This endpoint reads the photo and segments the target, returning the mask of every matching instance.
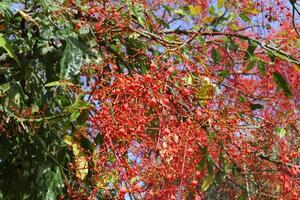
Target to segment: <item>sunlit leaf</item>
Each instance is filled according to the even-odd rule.
[[[11,57],[16,61],[19,66],[20,64],[20,62],[18,58],[14,52],[13,53],[13,49],[12,47],[6,40],[3,36],[4,35],[0,34],[0,47],[4,48],[10,57]]]
[[[64,137],[64,142],[68,145],[72,147],[72,150],[75,157],[75,163],[76,173],[76,177],[82,180],[84,180],[86,176],[88,173],[88,161],[86,155],[85,157],[85,153],[80,150],[80,148],[79,144],[75,141],[74,140],[71,136],[67,135],[65,136]]]
[[[259,10],[258,10],[254,7],[250,8],[247,8],[243,9],[244,12],[250,14],[254,14],[252,15],[257,14],[259,13]]]
[[[205,192],[206,191],[207,191],[212,184],[214,180],[214,175],[210,175],[206,177],[203,182],[201,186],[201,191]]]
[[[201,11],[201,8],[198,4],[197,6],[189,5],[189,9],[191,14],[194,15],[199,15]]]
[[[53,81],[55,82],[51,82],[44,85],[44,87],[48,87],[59,86],[74,86],[74,84],[70,82],[66,81]]]
[[[274,131],[275,129],[275,133],[276,133],[281,137],[279,138],[283,138],[286,134],[286,130],[283,128],[279,127],[275,127]]]
[[[217,5],[218,9],[222,8],[224,4],[225,0],[217,0]]]

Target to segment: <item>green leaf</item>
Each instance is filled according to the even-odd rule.
[[[295,45],[296,48],[300,48],[300,39],[298,39],[296,43],[296,47]]]
[[[244,192],[239,196],[238,200],[246,200],[247,198],[247,194],[248,193]]]
[[[251,110],[263,109],[264,108],[263,105],[259,104],[251,104],[250,106]]]
[[[63,53],[63,55],[60,61],[60,79],[67,79],[65,80],[71,79],[76,75],[79,73],[83,63],[83,51],[80,49],[83,49],[82,45],[80,45],[79,41],[73,38],[71,38],[67,40],[67,44]]]
[[[230,71],[228,70],[223,70],[218,72],[218,76],[223,77],[221,78],[226,78],[229,74],[230,76]]]
[[[221,56],[218,50],[214,48],[213,48],[211,53],[211,57],[215,63],[216,64],[218,64],[222,57]]]
[[[51,82],[44,85],[44,87],[48,87],[59,86],[74,86],[74,84],[70,82],[66,81],[53,81],[55,82]]]
[[[275,61],[276,56],[271,52],[268,51],[267,54],[269,58],[270,58],[272,62],[276,62]]]
[[[286,130],[283,128],[279,127],[275,127],[274,132],[275,130],[275,134],[276,133],[281,137],[279,138],[283,138],[286,134]]]
[[[130,2],[128,2],[130,14],[131,14],[133,18],[134,18],[142,25],[146,24],[145,23],[144,8],[142,4],[134,4]]]
[[[10,83],[4,83],[0,85],[0,94],[1,96],[4,95],[8,90],[9,92],[10,87],[11,87]]]
[[[190,9],[189,6],[180,6],[182,7],[178,7],[180,8],[174,11],[174,12],[179,15],[185,16],[189,14],[190,13]]]
[[[256,59],[252,59],[249,63],[247,67],[246,66],[246,71],[250,71],[252,68],[253,70],[253,68],[255,65],[257,61]]]
[[[251,23],[251,21],[249,17],[248,17],[246,13],[242,13],[239,15],[244,22]]]
[[[245,98],[241,95],[239,96],[239,100],[242,104],[243,103],[245,102]]]
[[[69,121],[72,122],[76,121],[76,120],[80,115],[80,111],[79,110],[75,110],[75,112],[74,110],[70,116]]]
[[[207,170],[210,175],[214,174],[213,173],[213,161],[209,156],[207,159]]]
[[[255,49],[257,48],[257,44],[253,42],[249,41],[248,42],[248,46],[247,51],[245,56],[245,60],[247,60],[253,56],[254,54]]]
[[[259,71],[260,71],[262,75],[266,75],[266,70],[264,64],[265,63],[261,60],[259,60],[258,62],[258,66],[257,64]]]
[[[234,42],[236,41],[231,40],[230,39],[227,43],[228,48],[236,53],[239,47],[238,43]]]
[[[199,171],[203,169],[204,169],[204,168],[206,165],[207,157],[205,156],[203,156],[197,166],[197,170],[199,170]]]
[[[170,28],[169,24],[164,21],[164,20],[157,18],[156,19],[159,24],[163,25],[163,27],[169,29]]]
[[[18,58],[13,51],[13,48],[12,47],[6,40],[3,36],[3,34],[0,34],[0,47],[4,48],[10,57],[14,59],[20,67],[20,62]]]
[[[98,145],[101,144],[99,145],[103,144],[104,139],[103,134],[102,136],[99,132],[95,138],[94,139],[94,143],[95,141],[96,145]]]
[[[203,182],[201,186],[201,191],[205,192],[207,189],[208,191],[208,189],[212,184],[214,180],[214,175],[210,175],[206,177]]]
[[[292,96],[292,92],[290,88],[289,84],[279,72],[274,72],[273,75],[273,79],[277,85],[278,88],[283,91],[286,97],[290,98]]]

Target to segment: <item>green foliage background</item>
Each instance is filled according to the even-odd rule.
[[[61,13],[60,1],[50,1],[46,0],[21,2],[5,0],[0,3],[0,9],[2,29],[0,35],[0,130],[0,199],[56,199],[61,195],[66,194],[65,180],[69,180],[71,173],[67,168],[72,156],[62,139],[64,135],[77,129],[84,124],[79,120],[80,112],[76,109],[65,109],[75,102],[78,91],[63,87],[72,81],[80,91],[81,86],[78,74],[85,58],[84,45],[78,32],[73,29],[74,25],[66,13]],[[19,12],[13,11],[16,7],[24,7],[25,15]],[[57,16],[50,13],[60,12]]]

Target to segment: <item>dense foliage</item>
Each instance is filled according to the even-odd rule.
[[[9,199],[199,199],[299,199],[300,187],[300,112],[300,65],[299,4],[296,0],[256,1],[233,0],[165,1],[124,0],[116,1],[58,1],[44,0],[19,2],[7,0],[0,2],[0,98],[0,198]]]

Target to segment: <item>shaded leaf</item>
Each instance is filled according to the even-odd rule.
[[[265,63],[261,60],[259,60],[257,64],[259,64],[257,66],[262,75],[266,75],[266,70],[264,65]]]
[[[60,61],[60,79],[67,79],[65,80],[71,79],[80,72],[81,67],[83,63],[83,51],[80,49],[84,48],[80,45],[79,41],[73,38],[67,40],[67,44],[63,53],[63,55]]]
[[[251,104],[250,106],[251,110],[263,109],[264,108],[263,105],[259,104]]]
[[[213,48],[211,53],[211,57],[216,64],[218,64],[222,57],[221,56],[218,50],[214,48]]]
[[[230,71],[228,70],[223,70],[218,72],[218,76],[223,77],[221,78],[226,78],[229,74],[230,76]]]
[[[283,91],[286,97],[290,98],[292,96],[292,92],[290,88],[289,84],[279,72],[274,72],[273,75],[273,79],[277,85],[279,89]]]
[[[231,40],[230,39],[227,43],[229,49],[235,52],[236,53],[239,47],[238,43],[234,42],[236,41]]]
[[[257,44],[250,41],[248,41],[248,46],[247,51],[245,56],[245,60],[247,60],[253,56],[254,52],[257,47]]]
[[[255,65],[257,61],[256,59],[252,59],[249,63],[247,67],[246,66],[246,71],[250,71],[252,68],[253,70],[253,68]]]
[[[244,192],[239,196],[238,200],[246,200],[247,198],[247,194],[248,193]]]

